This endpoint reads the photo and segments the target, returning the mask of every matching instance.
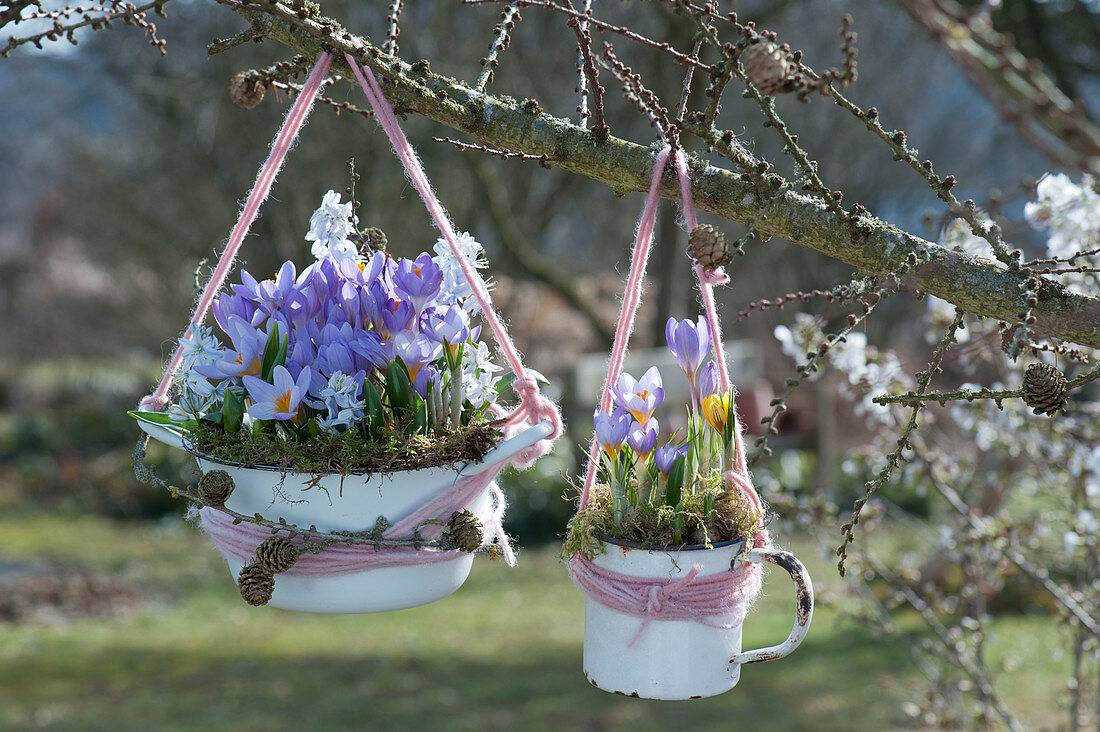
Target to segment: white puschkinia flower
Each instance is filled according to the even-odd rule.
[[[1100,240],[1100,194],[1094,190],[1095,180],[1090,176],[1085,175],[1080,185],[1073,183],[1066,174],[1045,175],[1037,184],[1037,200],[1025,205],[1025,216],[1032,228],[1049,230],[1048,250],[1051,255],[1066,258],[1078,252],[1094,248]]]
[[[335,431],[336,427],[349,427],[351,422],[362,417],[366,402],[357,398],[363,382],[353,377],[337,370],[330,378],[327,385],[320,390],[319,395],[323,400],[328,411],[327,417],[318,418],[319,425],[327,431]]]
[[[340,371],[336,371],[329,379],[328,384],[322,388],[318,395],[327,401],[331,399],[340,407],[345,408],[361,405],[357,397],[361,384],[351,376]]]
[[[216,400],[221,401],[225,394],[219,394],[213,385],[206,379],[191,372],[182,372],[178,372],[175,381],[179,389],[178,397],[175,403],[170,405],[167,414],[172,422],[178,424],[199,419],[205,413],[211,409]]]
[[[478,342],[476,348],[469,344],[465,347],[463,354],[463,372],[462,379],[463,389],[466,397],[475,408],[479,408],[485,404],[494,400],[497,395],[495,384],[497,380],[494,374],[504,369],[491,361],[489,348],[485,342]]]
[[[319,261],[329,256],[337,259],[356,258],[359,251],[348,238],[358,221],[352,210],[352,202],[340,204],[340,194],[330,190],[324,196],[321,205],[313,214],[310,220],[310,229],[304,238],[308,241],[314,241],[311,252]]]
[[[445,239],[440,238],[433,247],[436,255],[433,259],[443,272],[443,281],[441,287],[442,298],[451,297],[457,302],[472,295],[473,291],[463,274],[459,260],[455,257]],[[463,232],[456,235],[456,241],[464,259],[476,270],[486,268],[488,263],[484,256],[483,247],[469,233]],[[489,282],[485,285],[489,289]]]
[[[181,339],[180,343],[182,351],[181,371],[189,371],[196,366],[203,366],[210,365],[218,361],[220,357],[221,345],[217,338],[213,335],[211,328],[192,324],[189,330],[190,338]]]

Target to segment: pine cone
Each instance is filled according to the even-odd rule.
[[[238,586],[244,601],[253,606],[261,606],[267,604],[272,596],[274,588],[274,577],[270,571],[256,562],[242,567],[238,577]]]
[[[1040,363],[1036,363],[1029,366],[1026,370],[1023,389],[1025,403],[1033,409],[1033,414],[1053,414],[1063,408],[1066,403],[1068,395],[1067,381],[1064,375],[1051,366]]]
[[[448,541],[457,548],[466,552],[473,552],[480,548],[483,540],[482,524],[479,518],[466,509],[453,513],[448,521],[445,535]]]
[[[265,84],[254,75],[248,72],[240,72],[231,79],[229,86],[229,96],[233,103],[244,109],[253,109],[261,103],[265,95]]]
[[[773,96],[778,93],[791,91],[795,68],[779,45],[769,41],[760,41],[749,46],[743,51],[740,57],[747,78],[757,88],[760,93],[766,96]]]
[[[732,259],[732,250],[728,245],[723,234],[710,225],[698,225],[692,231],[689,237],[688,252],[697,264],[708,270],[713,271],[720,267],[730,263]]]
[[[386,235],[379,227],[370,227],[361,231],[361,236],[364,244],[372,251],[377,252],[385,252],[388,241]]]
[[[272,574],[284,572],[290,569],[298,559],[300,554],[298,546],[288,538],[272,536],[264,540],[257,548],[255,553],[256,563]]]
[[[235,484],[232,478],[225,470],[214,470],[204,474],[200,479],[198,485],[199,496],[205,505],[215,507],[223,506],[234,490]]]

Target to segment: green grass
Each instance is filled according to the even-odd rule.
[[[401,612],[356,616],[320,616],[244,606],[220,558],[195,531],[176,523],[119,523],[86,517],[72,521],[35,513],[0,516],[0,561],[47,556],[122,576],[149,598],[146,608],[127,621],[89,619],[62,626],[0,625],[0,729],[241,729],[338,729],[481,730],[633,729],[883,730],[905,726],[899,707],[918,687],[917,672],[900,646],[876,639],[864,628],[820,608],[804,645],[788,659],[744,667],[738,688],[719,697],[691,702],[664,703],[618,697],[591,688],[580,671],[584,597],[570,583],[553,547],[522,553],[516,569],[479,557],[469,582],[453,596],[435,604]],[[745,647],[776,643],[788,633],[792,613],[789,581],[772,572],[765,597],[746,623]],[[998,640],[1020,654],[1044,654],[1045,639],[1030,622],[1017,619]],[[820,584],[835,580],[826,565],[804,555]]]

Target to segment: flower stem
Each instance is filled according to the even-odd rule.
[[[462,382],[462,373],[460,365],[451,369],[451,403],[450,408],[451,426],[456,429],[461,428],[462,405],[464,398]]]

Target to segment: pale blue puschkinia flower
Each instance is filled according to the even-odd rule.
[[[311,251],[315,258],[319,260],[331,257],[337,260],[358,258],[358,251],[354,243],[348,238],[358,221],[352,210],[352,202],[340,204],[340,194],[330,190],[324,196],[321,205],[313,214],[310,220],[310,229],[304,239],[314,242]]]
[[[173,380],[178,390],[178,396],[175,402],[169,406],[167,413],[172,422],[178,424],[198,419],[213,407],[216,399],[220,400],[224,392],[224,387],[219,390],[205,378],[189,370],[185,371],[181,370],[177,372]]]
[[[350,375],[337,371],[330,377],[326,386],[321,389],[319,393],[328,411],[326,417],[318,417],[317,422],[322,429],[332,432],[338,427],[349,427],[352,422],[362,418],[365,402],[359,398],[366,372],[361,371],[354,375]]]
[[[206,366],[214,363],[219,360],[222,348],[221,344],[213,334],[211,328],[199,325],[191,324],[189,331],[190,337],[181,339],[182,359],[180,367],[182,371],[190,371],[195,365]]]
[[[463,351],[463,387],[465,395],[475,409],[495,400],[497,393],[495,385],[498,378],[493,375],[504,369],[492,362],[488,345],[483,341],[477,343],[476,348],[469,344]]]
[[[319,395],[327,403],[331,400],[333,404],[341,408],[350,408],[361,403],[358,398],[363,385],[364,371],[353,376],[337,370],[330,377],[326,386],[320,390]]]
[[[440,299],[445,302],[449,301],[460,302],[472,295],[473,291],[462,272],[461,265],[444,239],[440,238],[433,247],[437,255],[433,258],[442,271],[443,279],[440,291]],[[476,270],[486,268],[488,263],[484,256],[483,247],[468,232],[456,233],[456,241],[464,259]],[[476,303],[470,302],[471,312],[477,313]],[[491,289],[491,285],[483,279],[487,289]]]
[[[364,401],[359,398],[365,377],[364,370],[352,375],[337,370],[329,379],[327,384],[320,390],[319,394],[327,411],[327,416],[318,418],[318,424],[327,431],[335,431],[335,427],[349,427],[352,422],[361,418],[365,407]]]

